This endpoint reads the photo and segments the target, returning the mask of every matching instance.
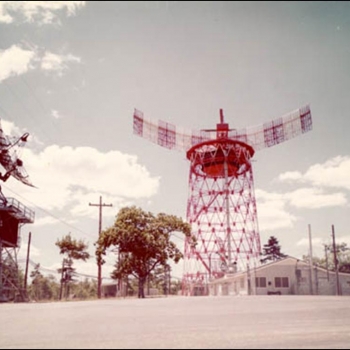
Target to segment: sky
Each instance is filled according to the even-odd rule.
[[[88,204],[98,204],[101,195],[103,203],[114,205],[102,209],[102,230],[112,225],[120,207],[135,205],[155,214],[162,212],[186,219],[189,167],[185,153],[165,149],[133,134],[132,119],[135,108],[142,111],[145,116],[195,130],[214,128],[219,121],[219,110],[223,109],[225,120],[231,127],[240,128],[260,125],[308,104],[311,109],[314,130],[276,146],[256,152],[253,159],[254,182],[261,244],[266,244],[270,235],[277,238],[284,253],[299,258],[309,252],[309,226],[312,239],[313,255],[323,257],[323,244],[330,244],[333,224],[337,242],[346,242],[350,247],[349,216],[350,186],[350,119],[347,114],[350,109],[350,3],[333,1],[273,2],[254,2],[102,1],[20,1],[0,1],[0,117],[4,131],[11,135],[31,134],[21,156],[34,188],[29,187],[12,178],[0,185],[5,196],[15,198],[35,212],[35,222],[21,226],[20,263],[26,257],[28,237],[31,231],[30,259],[49,272],[59,268],[62,260],[55,242],[68,234],[87,243],[92,257],[86,262],[75,262],[79,274],[98,275],[93,249],[98,236],[99,209]],[[107,280],[116,258],[111,252],[103,269],[103,276]],[[180,279],[182,272],[180,264],[173,268],[173,275]],[[176,241],[182,250],[184,241],[176,236]]]

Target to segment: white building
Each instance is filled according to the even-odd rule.
[[[336,273],[317,266],[311,266],[307,263],[298,259],[289,256],[283,259],[260,266],[256,268],[252,268],[210,281],[209,286],[209,295],[217,296],[220,295],[256,295],[279,294],[283,295],[292,294],[296,294],[305,295],[309,294],[320,295],[350,295],[350,273]],[[339,286],[337,287],[337,280]]]

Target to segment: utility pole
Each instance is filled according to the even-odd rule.
[[[251,295],[251,280],[250,267],[248,263],[247,266],[247,291],[248,295]]]
[[[309,235],[309,275],[310,291],[310,295],[313,295],[313,263],[312,246],[311,230],[311,226],[309,223],[308,227]]]
[[[63,289],[64,277],[65,260],[63,257],[62,266],[61,274],[60,289],[59,300],[63,299],[62,298]]]
[[[27,296],[27,284],[28,272],[29,258],[30,252],[31,236],[31,232],[29,232],[28,242],[27,251],[26,265],[24,281],[24,287],[26,298]]]
[[[338,265],[337,253],[335,239],[334,225],[332,225],[332,231],[333,249],[334,260],[336,279],[336,295],[340,295],[340,286],[339,282]]]
[[[99,208],[99,229],[98,233],[99,237],[100,237],[102,229],[102,207],[112,207],[112,204],[106,204],[102,203],[102,196],[100,196],[100,199],[99,204],[93,204],[89,203],[89,206],[98,206]],[[102,282],[101,273],[101,262],[98,262],[98,288],[97,292],[99,300],[101,297],[101,286]]]
[[[327,272],[327,280],[329,283],[329,272],[328,257],[328,245],[326,244],[324,244],[325,255],[325,259]]]

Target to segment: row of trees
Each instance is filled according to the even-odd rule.
[[[27,289],[27,298],[32,301],[55,301],[63,299],[67,300],[73,298],[77,300],[97,299],[97,278],[84,278],[84,280],[78,280],[78,275],[74,271],[70,276],[69,280],[64,278],[63,281],[52,274],[44,275],[41,271],[40,264],[36,264],[30,275],[31,281]],[[3,263],[5,280],[4,286],[6,291],[5,293],[7,300],[26,301],[25,295],[21,296],[20,291],[24,281],[24,272],[15,265],[11,260],[6,259]],[[157,289],[160,295],[177,294],[181,287],[181,280],[168,279],[163,267],[159,267],[148,276],[145,289],[153,290]],[[127,279],[127,286],[124,296],[138,295],[138,279],[130,275]],[[61,269],[59,271],[61,275]]]
[[[174,281],[167,281],[164,277],[170,270],[170,260],[177,264],[184,255],[172,240],[172,234],[176,232],[181,233],[195,241],[191,235],[190,225],[178,217],[161,213],[156,216],[139,208],[133,206],[121,209],[117,215],[114,225],[102,232],[96,244],[96,258],[98,263],[103,264],[106,251],[110,248],[118,252],[116,262],[111,277],[119,281],[127,281],[128,295],[136,290],[139,298],[145,298],[145,288],[155,288],[164,294],[175,293],[180,289],[182,283]],[[32,283],[28,289],[30,298],[34,300],[59,300],[73,296],[80,299],[96,297],[98,280],[89,281],[87,278],[84,282],[77,282],[75,278],[76,274],[73,262],[77,260],[85,261],[91,257],[88,251],[88,245],[82,240],[76,240],[69,234],[56,241],[56,245],[63,256],[62,265],[58,271],[61,277],[58,283],[53,275],[45,276],[41,273],[39,263],[31,273]]]
[[[28,290],[29,298],[34,301],[47,300],[60,300],[62,297],[62,286],[65,285],[66,287],[66,292],[63,294],[66,299],[69,295],[69,293],[75,297],[82,300],[87,299],[95,298],[97,290],[97,282],[93,279],[89,279],[87,278],[83,281],[76,281],[73,277],[68,281],[63,282],[57,282],[57,279],[52,275],[44,276],[40,271],[40,264],[37,264],[31,274],[32,282]]]
[[[172,281],[169,285],[165,278],[166,274],[170,267],[169,260],[178,263],[183,256],[181,252],[171,240],[172,233],[178,231],[183,233],[188,237],[192,237],[190,233],[190,226],[177,217],[163,214],[157,216],[147,213],[136,207],[128,207],[120,210],[113,226],[103,231],[97,243],[96,255],[98,260],[103,264],[105,255],[108,248],[118,252],[116,262],[111,277],[119,281],[126,281],[126,295],[137,293],[138,297],[143,298],[145,289],[153,288],[164,294],[177,293],[181,287],[181,281]],[[40,265],[37,265],[31,275],[32,279],[32,284],[29,290],[30,296],[35,300],[45,299],[50,300],[66,298],[72,295],[80,299],[92,298],[96,297],[97,287],[97,280],[90,281],[87,279],[83,282],[77,282],[75,278],[74,260],[81,260],[86,261],[90,256],[87,251],[88,245],[81,240],[74,240],[70,234],[55,242],[63,256],[62,266],[58,271],[61,276],[60,283],[51,275],[44,277],[40,272]],[[271,236],[263,248],[261,263],[275,261],[286,256],[282,253],[277,237]]]
[[[161,213],[156,216],[139,208],[133,206],[122,208],[118,213],[113,226],[103,231],[96,243],[96,259],[98,263],[103,264],[107,250],[111,249],[117,253],[117,257],[111,277],[119,281],[127,281],[127,294],[137,292],[138,298],[145,298],[145,288],[156,288],[159,292],[170,293],[176,293],[181,287],[180,281],[168,283],[165,277],[170,268],[170,262],[178,263],[183,258],[183,254],[172,240],[172,236],[176,232],[181,233],[192,240],[192,245],[197,244],[191,233],[191,226],[178,217]],[[82,282],[76,280],[76,272],[73,266],[75,260],[85,261],[91,257],[88,251],[88,245],[82,240],[73,239],[69,234],[57,240],[56,244],[63,256],[62,265],[58,272],[61,278],[58,282],[53,275],[44,276],[40,271],[40,265],[35,266],[31,274],[32,282],[28,289],[30,298],[36,300],[55,300],[69,297],[73,295],[78,299],[96,298],[99,281],[86,279]],[[261,259],[262,264],[286,257],[281,248],[276,237],[271,236],[263,247]],[[340,271],[350,272],[350,255],[346,243],[337,245],[338,266]],[[334,269],[334,262],[327,254],[333,254],[332,246],[326,246],[325,250],[326,254],[323,258],[314,257],[314,263],[329,269]],[[19,275],[13,279],[24,278],[21,270]]]
[[[23,271],[12,258],[6,257],[2,263],[3,294],[7,300],[21,301],[30,300],[34,301],[47,300],[59,300],[61,296],[61,284],[54,275],[51,274],[44,276],[41,272],[40,264],[36,264],[32,272],[30,273],[31,283],[25,291],[23,287],[25,285],[24,281],[25,275]],[[96,281],[87,279],[87,278],[83,281],[78,281],[73,277],[70,282],[71,293],[80,299],[95,298],[96,294]],[[68,296],[68,294],[64,294],[64,298]]]

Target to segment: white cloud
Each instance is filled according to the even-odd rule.
[[[6,120],[1,120],[1,125],[3,130],[6,135],[19,135],[25,133],[17,127],[13,122],[10,122]]]
[[[350,173],[350,157],[337,156],[321,164],[312,165],[304,174],[296,171],[284,173],[280,175],[278,179],[283,182],[287,182],[296,184],[301,183],[307,183],[313,187],[307,188],[301,188],[285,194],[285,199],[288,200],[290,205],[299,208],[306,208],[313,209],[325,207],[344,206],[348,204],[347,198],[345,193],[339,192],[332,193],[329,191],[333,188],[350,189],[350,178],[348,174]]]
[[[316,246],[321,247],[324,243],[324,239],[323,239],[319,237],[312,237],[311,242],[312,240],[312,246]],[[307,238],[302,238],[295,244],[298,246],[305,247],[309,247],[309,239]]]
[[[45,71],[53,72],[57,72],[59,76],[62,76],[64,71],[68,69],[70,63],[80,63],[80,58],[71,54],[63,55],[59,55],[48,51],[40,52],[40,50],[36,48],[29,49],[25,49],[18,45],[12,45],[11,47],[5,50],[0,50],[0,82],[14,76],[22,75],[31,70],[39,68]]]
[[[285,194],[285,198],[288,199],[290,205],[299,208],[307,208],[311,209],[327,207],[338,206],[343,206],[347,204],[347,199],[343,193],[334,193],[326,194],[322,189],[318,188],[302,188]]]
[[[259,223],[259,228],[262,230],[272,230],[284,228],[289,228],[293,226],[297,218],[291,211],[289,207],[314,209],[326,207],[339,206],[343,206],[347,204],[347,199],[343,193],[333,193],[327,194],[322,189],[312,188],[302,188],[291,192],[281,193],[271,193],[258,189],[256,190],[257,208]]]
[[[22,197],[48,210],[69,210],[71,214],[96,216],[96,208],[88,208],[88,202],[95,202],[99,195],[103,195],[104,200],[111,202],[114,206],[118,207],[122,204],[144,199],[148,199],[155,195],[158,189],[159,183],[159,177],[151,177],[146,168],[139,164],[136,156],[125,154],[118,151],[103,153],[93,148],[87,147],[80,147],[76,148],[53,145],[46,148],[38,154],[29,149],[25,149],[23,156],[24,165],[33,183],[37,188],[32,188],[24,185],[12,178],[8,180],[14,193],[21,193]]]
[[[25,22],[35,23],[39,25],[57,23],[55,24],[60,24],[59,15],[62,13],[68,16],[72,16],[76,14],[77,10],[85,6],[86,2],[84,1],[0,1],[0,22],[4,23]]]
[[[322,257],[324,254],[324,244],[326,244],[325,240],[323,238],[317,237],[312,237],[311,240],[312,249],[312,253],[313,257],[317,256],[318,257]],[[295,245],[304,249],[304,253],[305,255],[309,254],[310,248],[309,238],[301,238]]]
[[[259,217],[259,228],[262,230],[271,230],[292,227],[297,219],[292,213],[290,207],[300,208],[315,209],[329,207],[338,207],[348,205],[348,201],[345,193],[339,192],[329,192],[333,188],[337,188],[350,189],[350,157],[342,157],[338,156],[331,159],[322,164],[316,164],[312,166],[303,174],[297,171],[292,171],[281,174],[278,179],[282,182],[288,182],[293,184],[310,183],[310,188],[300,188],[293,191],[282,193],[271,193],[257,189],[256,192],[258,219]]]
[[[310,167],[307,171],[304,176],[305,179],[315,185],[327,187],[345,188],[350,191],[350,179],[349,175],[350,171],[350,158],[346,157],[338,156],[333,158],[322,164],[317,164]]]
[[[68,68],[68,67],[67,63],[74,62],[80,63],[80,58],[77,57],[70,54],[66,55],[59,55],[49,52],[45,52],[44,56],[42,57],[41,64],[41,68],[45,71],[57,71],[60,76],[64,70]]]
[[[273,193],[269,193],[265,191],[260,190],[256,190],[257,206],[257,210],[259,222],[259,230],[272,230],[292,227],[297,218],[286,210],[286,198],[281,194]]]
[[[300,172],[296,171],[290,171],[292,172],[287,172],[279,175],[278,179],[281,181],[297,181],[302,179],[302,174]]]
[[[39,218],[40,219],[35,218],[35,225],[36,227],[41,226],[43,226],[57,224],[57,219],[56,219],[51,216],[45,216],[47,217]]]
[[[13,17],[10,15],[9,14],[7,9],[6,8],[6,2],[4,1],[3,0],[0,4],[0,23],[12,23],[13,21]]]
[[[0,118],[0,128],[1,126],[5,135],[9,137],[10,141],[13,142],[23,135],[28,130],[18,128],[15,124],[6,120]],[[42,146],[42,142],[34,135],[30,134],[27,140],[31,145],[33,147],[40,147]],[[21,159],[21,153],[25,152],[25,148],[17,152],[18,155]]]
[[[0,51],[0,82],[12,76],[20,75],[25,73],[29,70],[34,68],[32,65],[33,60],[35,57],[35,52],[29,50],[25,50],[18,46],[14,45],[9,48],[10,49]]]
[[[48,52],[46,52],[41,62],[41,68],[44,70],[62,70],[62,63],[63,61],[61,56]]]
[[[57,110],[53,110],[52,109],[51,114],[53,117],[53,118],[58,119],[62,118],[62,117]]]
[[[74,207],[69,211],[73,216],[77,216],[96,217],[97,213],[95,204],[98,204],[100,193],[96,191],[92,191],[88,193],[84,193],[84,191],[76,190],[72,195],[72,200],[74,203]],[[125,206],[129,206],[133,204],[133,200],[122,197],[116,197],[108,193],[104,193],[103,198],[103,204],[112,204],[113,208],[112,210],[104,210],[104,217],[110,216],[114,216],[117,211],[121,208]]]
[[[28,247],[28,243],[22,241],[20,245],[20,248],[18,252],[18,259],[26,259],[27,257]],[[30,244],[30,250],[29,254],[31,259],[34,258],[34,259],[40,256],[41,254],[39,249],[32,244]]]
[[[312,166],[303,174],[296,172],[287,172],[280,175],[279,178],[280,181],[286,181],[307,182],[313,185],[318,186],[324,187],[343,188],[350,190],[350,178],[348,174],[350,173],[350,157],[344,156],[338,156],[329,160],[322,164],[316,164]]]

